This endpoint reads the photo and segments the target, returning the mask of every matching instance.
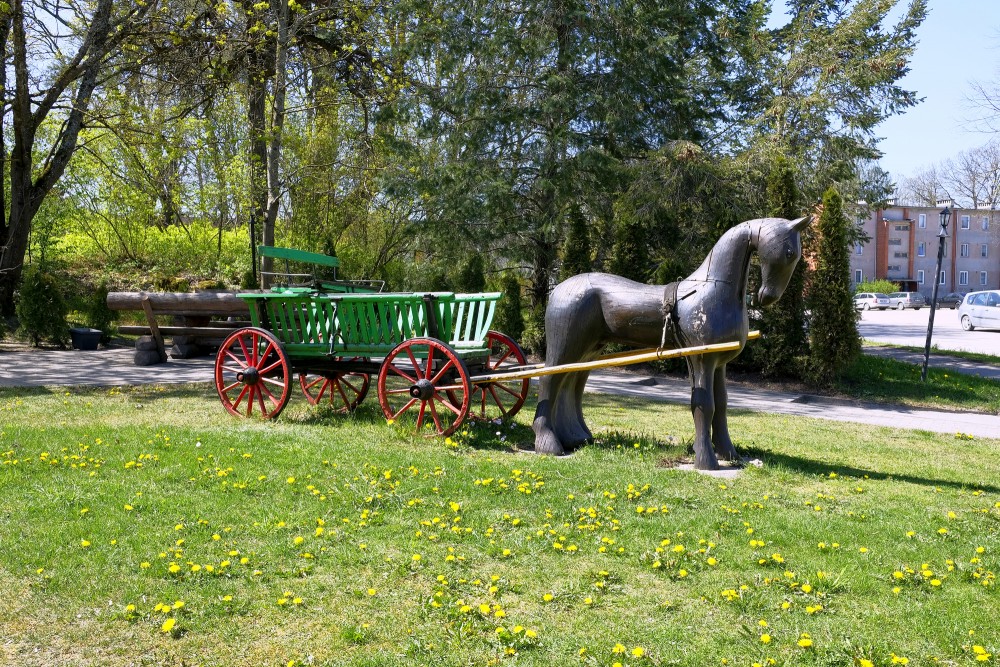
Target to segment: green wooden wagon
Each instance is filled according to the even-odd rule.
[[[416,429],[444,436],[455,431],[468,415],[490,420],[513,417],[524,403],[529,387],[529,379],[482,379],[525,365],[525,355],[510,337],[490,329],[500,293],[458,294],[447,292],[421,293],[372,293],[353,286],[349,293],[330,283],[321,286],[276,288],[269,292],[239,294],[249,304],[252,326],[235,331],[223,342],[215,362],[215,382],[222,404],[236,416],[275,418],[288,403],[295,380],[311,404],[325,403],[342,412],[353,411],[366,396],[374,380],[379,401],[387,420],[413,420]]]

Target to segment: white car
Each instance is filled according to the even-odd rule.
[[[881,293],[859,293],[854,296],[853,300],[855,309],[860,310],[869,310],[875,308],[882,310],[887,310],[890,306],[890,301],[888,295]]]
[[[973,292],[968,294],[958,308],[958,314],[962,328],[967,331],[971,331],[977,328],[990,329],[1000,329],[1000,291],[996,290]]]

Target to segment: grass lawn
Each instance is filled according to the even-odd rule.
[[[734,411],[729,417],[735,440],[764,463],[730,482],[673,469],[693,429],[687,408],[588,394],[586,410],[599,441],[562,460],[513,452],[511,445],[531,441],[529,404],[512,427],[479,426],[449,440],[416,438],[383,421],[373,395],[349,418],[313,411],[298,397],[274,424],[230,418],[208,386],[100,390],[0,391],[0,664],[23,665],[616,665],[969,665],[996,662],[1000,647],[1000,598],[994,576],[1000,566],[1000,441]]]

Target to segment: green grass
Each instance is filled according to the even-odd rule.
[[[927,382],[921,382],[921,366],[872,355],[862,355],[845,373],[835,388],[839,392],[850,397],[879,402],[940,409],[949,408],[1000,414],[1000,381],[928,367]]]
[[[773,659],[779,665],[891,665],[895,654],[912,664],[978,665],[974,647],[1000,653],[995,579],[1000,563],[1000,441],[733,411],[730,427],[741,449],[764,461],[728,482],[674,469],[693,430],[686,407],[588,395],[585,410],[599,441],[566,459],[516,453],[511,445],[531,441],[529,405],[512,427],[476,426],[452,440],[416,438],[384,423],[372,396],[352,418],[309,411],[298,398],[274,424],[229,418],[207,386],[139,389],[0,392],[0,664],[35,665],[614,665],[751,665]]]
[[[953,350],[941,350],[936,345],[932,345],[931,351],[933,356],[952,357],[990,366],[1000,367],[1000,357],[987,354],[973,352]],[[924,347],[892,345],[875,341],[865,340],[864,345],[868,347],[884,347],[898,349],[923,355],[925,351]]]

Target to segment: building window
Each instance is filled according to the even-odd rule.
[[[988,257],[988,244],[981,244],[981,257],[984,258]]]
[[[980,280],[979,284],[982,286],[986,286],[988,283],[988,272],[986,271],[980,271]]]
[[[909,231],[909,226],[907,225],[895,225],[895,230],[898,231],[905,231],[903,232]]]
[[[960,247],[960,257],[969,257],[969,243],[963,243]]]
[[[918,215],[918,227],[921,228],[926,228],[927,215],[922,213]]]
[[[964,286],[968,285],[968,271],[959,271],[959,285]]]
[[[924,270],[918,270],[917,273],[917,280],[918,284],[923,285],[925,280],[925,275]]]
[[[892,272],[896,271],[900,271],[901,269],[901,265],[889,265],[886,270]]]
[[[917,249],[917,257],[924,257],[926,253],[926,246],[925,242],[919,242]]]
[[[970,215],[962,215],[960,219],[960,228],[964,230],[970,229]]]
[[[990,220],[989,216],[984,216],[982,219],[982,230],[984,231],[988,231],[989,227]]]
[[[888,245],[891,246],[902,245],[902,239],[898,238],[890,238],[888,241]]]
[[[862,269],[855,269],[854,280],[855,284],[860,284],[863,280],[863,273]]]
[[[856,243],[855,248],[855,254],[859,256],[863,255],[863,244],[859,242],[860,243]]]
[[[946,283],[946,272],[942,270],[940,273],[939,278],[939,285],[945,285]]]

